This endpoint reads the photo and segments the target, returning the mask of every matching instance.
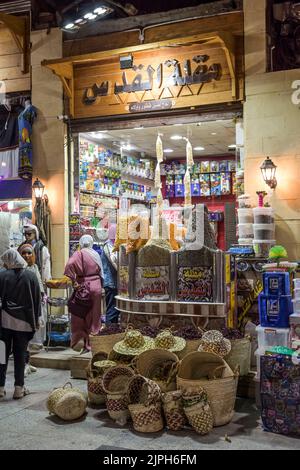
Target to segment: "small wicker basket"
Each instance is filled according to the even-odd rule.
[[[151,433],[158,432],[162,430],[164,426],[161,411],[161,406],[159,402],[150,406],[146,406],[142,404],[132,404],[128,406],[133,423],[133,427],[137,432],[146,433]]]

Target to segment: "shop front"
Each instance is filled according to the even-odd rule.
[[[292,282],[298,265],[281,261],[287,255],[283,246],[276,246],[276,207],[271,207],[277,195],[265,188],[261,175],[273,191],[276,184],[273,164],[271,178],[266,174],[272,162],[263,159],[260,143],[254,138],[250,126],[256,118],[257,91],[252,77],[246,85],[253,95],[244,106],[243,14],[237,12],[205,20],[188,20],[179,24],[150,27],[142,35],[134,32],[105,36],[105,42],[98,52],[42,62],[60,78],[68,97],[74,146],[70,192],[70,254],[78,248],[79,237],[84,233],[91,233],[97,243],[98,227],[109,228],[117,223],[116,249],[119,253],[117,307],[120,312],[120,324],[91,338],[92,353],[114,362],[115,368],[92,373],[93,359],[88,384],[90,400],[95,399],[95,383],[102,384],[107,395],[113,394],[110,381],[120,370],[117,365],[134,364],[142,379],[132,378],[131,383],[146,378],[160,384],[160,391],[173,393],[186,405],[185,389],[201,385],[208,391],[210,383],[218,384],[222,403],[229,403],[226,417],[223,409],[219,420],[213,392],[208,393],[216,426],[228,423],[232,418],[239,366],[244,386],[254,379],[256,369],[257,397],[262,398],[262,413],[265,430],[299,434],[296,418],[297,397],[291,402],[295,419],[290,419],[288,411],[276,409],[279,390],[285,387],[284,374],[288,372],[292,390],[298,365],[299,281]],[[113,408],[117,403],[107,399],[107,409],[112,418],[124,424],[130,413],[136,430],[143,432],[135,420],[134,405],[143,406],[146,414],[150,406],[134,400],[117,418]],[[243,123],[245,112],[250,109],[253,115],[247,116],[246,163],[244,152]],[[223,359],[215,365],[221,373],[216,375],[206,353],[213,353]],[[256,170],[245,175],[248,194],[244,194],[244,164]],[[159,349],[169,350],[164,357],[152,359]],[[227,396],[222,387],[228,378],[232,387]],[[167,361],[168,378],[158,377]],[[176,361],[182,359],[179,369],[169,367],[171,361]],[[252,164],[249,148],[256,147],[256,154]],[[284,363],[276,380],[271,374]],[[250,2],[246,2],[246,18],[251,14]],[[265,132],[264,122],[260,121],[259,135]],[[157,368],[145,367],[153,360]],[[275,416],[281,416],[284,430]],[[129,384],[125,395],[131,397]],[[251,41],[247,30],[247,48]],[[178,357],[167,356],[172,350]],[[105,400],[103,392],[96,399]],[[161,424],[154,431],[162,430]]]

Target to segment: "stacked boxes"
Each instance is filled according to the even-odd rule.
[[[269,250],[275,243],[275,228],[273,208],[269,207],[257,207],[253,209],[254,221],[253,227],[254,237],[253,244],[256,255],[263,256],[268,254]]]
[[[290,277],[289,273],[283,272],[267,272],[263,274],[263,291],[259,296],[259,310],[260,324],[257,328],[258,338],[258,349],[255,354],[257,359],[257,376],[260,377],[260,357],[271,347],[276,346],[289,347],[290,343],[290,316],[293,311],[293,307],[290,283]]]
[[[296,350],[300,348],[300,279],[295,279],[294,282],[295,286],[294,290],[293,309],[294,313],[290,316],[289,320],[290,326],[290,333],[292,349]]]
[[[239,245],[252,245],[254,236],[253,231],[253,212],[250,203],[249,196],[245,195],[238,198],[239,207],[238,212],[238,241]]]

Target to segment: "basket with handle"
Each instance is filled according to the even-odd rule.
[[[134,375],[130,380],[128,384],[127,395],[129,404],[142,404],[146,406],[150,405],[154,403],[160,402],[161,398],[161,391],[159,387],[155,382],[140,375]]]
[[[134,376],[134,371],[130,368],[126,366],[115,366],[106,371],[103,376],[103,388],[105,392],[110,395],[123,393],[123,394],[127,393],[128,386],[129,380]]]
[[[92,358],[87,369],[87,380],[88,398],[90,403],[94,405],[100,405],[105,403],[106,395],[102,385],[102,377],[106,370],[117,364],[107,361],[107,353],[102,351],[95,354]],[[102,362],[106,364],[101,368],[95,367],[97,363]]]
[[[184,411],[189,423],[196,432],[201,435],[206,435],[212,430],[213,426],[213,416],[212,412],[206,391],[203,388],[199,387],[197,392],[193,391],[188,391],[184,392],[182,397],[184,409]]]
[[[193,352],[188,355],[181,361],[178,372],[177,379],[177,384],[178,388],[185,391],[188,390],[197,392],[199,387],[204,389],[207,393],[214,419],[214,426],[221,426],[230,422],[233,416],[235,403],[238,378],[239,374],[237,368],[234,372],[222,358],[213,353],[199,352]]]
[[[132,364],[135,368],[137,373],[152,380],[158,384],[162,392],[172,391],[176,390],[176,378],[179,361],[175,353],[162,349],[152,349],[142,353],[134,359]]]
[[[186,418],[183,407],[182,394],[182,390],[178,390],[174,391],[171,391],[163,394],[162,398],[164,415],[165,415],[167,426],[170,430],[174,431],[178,431],[184,428],[186,422]]]
[[[78,393],[82,396],[86,403],[87,403],[86,395],[80,389],[76,388],[74,388],[71,382],[67,382],[61,387],[54,389],[49,395],[47,401],[47,408],[50,414],[55,414],[55,409],[56,405],[63,396],[70,392],[74,392],[74,391]]]
[[[109,416],[114,420],[120,422],[121,424],[125,424],[130,415],[128,409],[128,398],[127,394],[128,386],[130,380],[134,374],[133,370],[125,366],[116,366],[109,369],[103,376],[103,388],[106,394],[106,405]]]
[[[250,372],[251,366],[251,343],[250,336],[246,336],[245,338],[239,339],[234,339],[230,340],[231,344],[231,350],[229,354],[224,358],[233,371],[238,365],[240,372],[240,376],[245,376]]]

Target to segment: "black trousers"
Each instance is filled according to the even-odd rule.
[[[112,323],[116,323],[118,322],[119,312],[115,307],[116,306],[116,302],[115,298],[118,294],[118,290],[113,288],[107,287],[105,287],[106,312],[106,325],[108,325]]]
[[[4,342],[6,347],[6,364],[4,365],[0,364],[0,387],[4,387],[5,385],[8,362],[9,357],[12,351],[14,358],[14,368],[15,386],[24,386],[24,380],[25,358],[26,353],[29,341],[32,339],[32,333],[22,332],[2,328],[1,333],[1,338]]]

